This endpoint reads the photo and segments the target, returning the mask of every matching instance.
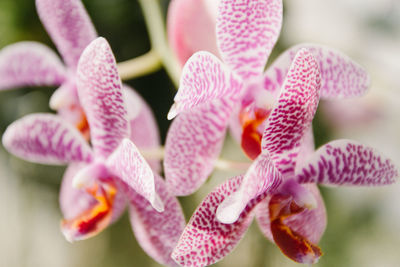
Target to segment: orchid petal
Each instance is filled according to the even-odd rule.
[[[91,21],[81,1],[79,0],[36,0],[36,6],[41,20],[58,49],[67,65],[72,68],[75,69],[81,54],[85,47],[98,36]]]
[[[164,210],[163,204],[155,190],[154,175],[150,167],[147,163],[134,144],[130,140],[126,138],[121,143],[119,147],[115,151],[107,160],[107,166],[111,171],[131,188],[150,202],[155,209],[160,212]]]
[[[216,214],[218,220],[223,223],[233,223],[237,220],[249,201],[260,195],[265,194],[277,188],[283,180],[279,172],[275,167],[271,159],[269,154],[265,153],[257,157],[244,176],[240,189],[239,189],[224,200],[218,208]]]
[[[160,138],[157,124],[154,116],[151,109],[142,97],[133,90],[126,86],[124,86],[124,90],[123,92],[126,105],[127,103],[128,110],[127,110],[130,123],[131,132],[130,139],[136,144],[139,149],[157,149],[160,145]],[[148,160],[149,164],[155,172],[159,172],[161,168],[160,160]]]
[[[262,140],[262,149],[268,151],[271,155],[282,175],[294,172],[295,164],[299,150],[301,141],[306,131],[310,126],[318,105],[319,99],[320,77],[317,64],[311,53],[305,49],[301,49],[297,54],[286,78],[280,96],[267,121]]]
[[[165,209],[162,213],[158,212],[152,208],[146,199],[132,191],[128,195],[131,204],[130,209],[130,217],[132,228],[139,243],[146,252],[148,254],[154,259],[163,265],[176,266],[176,263],[171,259],[171,254],[177,243],[186,223],[182,210],[178,201],[167,189],[166,184],[160,176],[155,175],[155,184],[157,193],[165,205]]]
[[[322,45],[305,43],[294,46],[285,51],[280,57],[274,61],[265,74],[265,79],[266,89],[270,91],[276,91],[280,88],[287,73],[290,65],[296,54],[301,48],[306,48],[312,53],[318,63],[321,75],[321,90],[320,94],[322,99],[331,99],[355,97],[364,95],[368,89],[370,84],[370,78],[365,69],[346,55],[339,51]]]
[[[129,130],[127,110],[124,101],[122,91],[122,85],[117,70],[116,62],[110,47],[104,38],[98,38],[89,45],[83,52],[78,65],[78,76],[77,85],[79,98],[82,106],[85,112],[90,126],[91,140],[95,153],[106,157],[115,150],[123,138],[129,136]]]
[[[232,109],[233,103],[228,103],[221,99],[221,101],[214,101],[189,111],[182,113],[174,120],[169,129],[166,141],[165,149],[164,170],[167,183],[170,188],[175,195],[189,195],[198,189],[212,172],[215,162],[221,151],[225,135],[230,113]]]
[[[395,183],[399,175],[398,171],[391,160],[372,148],[350,140],[337,140],[329,143],[318,149],[314,154],[300,170],[297,175],[297,178],[300,183],[319,183],[329,185],[347,185],[370,186],[377,186]]]
[[[327,222],[325,206],[317,186],[314,184],[304,184],[303,186],[310,191],[313,195],[317,202],[317,207],[311,210],[306,209],[300,213],[296,214],[284,219],[284,223],[291,229],[315,244],[319,242],[325,230]],[[266,238],[273,242],[273,237],[271,231],[271,227],[269,213],[269,202],[271,198],[270,195],[257,205],[256,212],[256,218],[259,226],[262,232]]]
[[[251,0],[245,1],[221,0],[219,7],[219,13],[217,19],[217,41],[223,61],[229,65],[235,72],[245,79],[262,74],[267,60],[278,38],[282,22],[282,0]]]
[[[3,144],[7,150],[19,157],[32,162],[50,164],[66,164],[72,162],[90,162],[93,157],[91,149],[80,133],[71,125],[65,122],[55,115],[47,114],[31,114],[16,121],[9,126],[3,136]]]
[[[201,105],[202,104],[211,102],[211,101],[223,98],[228,101],[229,100],[236,101],[242,88],[242,86],[237,77],[222,64],[220,60],[213,55],[204,51],[196,53],[188,60],[183,69],[180,83],[180,87],[174,99],[175,103],[172,107],[168,115],[168,119],[174,118],[178,113]]]
[[[59,85],[65,81],[67,75],[67,71],[60,60],[54,52],[47,47],[39,43],[33,42],[22,42],[10,45],[4,48],[0,52],[0,90],[9,89],[16,87],[29,86],[46,86]]]
[[[218,54],[218,50],[216,42],[215,24],[216,22],[216,6],[215,9],[212,3],[218,2],[214,0],[204,0],[200,1],[196,0],[174,0],[169,3],[167,23],[168,31],[168,40],[178,59],[182,66],[188,59],[193,54],[198,51],[203,50],[210,52],[216,55]]]
[[[175,249],[172,254],[173,259],[182,266],[205,266],[213,264],[220,260],[232,251],[244,235],[252,221],[254,214],[253,209],[260,199],[255,199],[250,202],[244,211],[236,222],[232,224],[224,224],[218,221],[216,217],[216,212],[217,208],[224,199],[236,191],[240,187],[243,176],[238,176],[229,180],[217,188],[206,197],[194,213],[186,227]]]

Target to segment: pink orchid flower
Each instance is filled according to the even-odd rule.
[[[79,101],[76,86],[76,70],[79,58],[85,47],[98,36],[96,31],[81,1],[77,0],[36,0],[37,11],[42,22],[59,51],[65,63],[65,66],[53,51],[44,45],[36,42],[21,42],[7,46],[0,51],[0,90],[9,89],[24,86],[59,86],[51,98],[50,103],[51,108],[58,111],[58,114],[78,128],[86,138],[89,138],[89,126],[85,115]],[[157,128],[156,124],[150,109],[143,99],[128,86],[124,86],[123,95],[126,101],[135,104],[128,106],[128,116],[133,129],[131,138],[140,148],[149,148],[158,147],[160,142],[158,131],[145,132],[146,127]],[[152,162],[152,166],[160,170],[159,162]],[[139,123],[142,127],[136,127]]]
[[[317,61],[321,71],[321,98],[325,99],[351,97],[359,96],[365,93],[369,84],[369,77],[362,67],[340,52],[320,45],[304,44],[292,47],[285,52],[264,72],[264,66],[278,38],[282,22],[282,0],[250,0],[244,3],[228,0],[221,0],[219,4],[216,27],[216,35],[218,47],[223,62],[211,54],[203,51],[195,53],[186,63],[183,69],[180,86],[169,115],[169,120],[179,114],[173,122],[167,134],[164,167],[167,182],[176,195],[188,195],[197,190],[212,172],[215,161],[219,154],[225,137],[226,129],[229,124],[234,137],[239,140],[244,151],[251,159],[255,159],[261,152],[262,133],[273,106],[296,52],[302,48],[307,48],[312,52]],[[176,0],[177,7],[180,0]]]
[[[91,130],[91,148],[78,130],[58,116],[49,114],[35,114],[26,116],[10,125],[3,136],[3,144],[12,153],[29,161],[48,164],[70,164],[64,176],[60,198],[61,208],[65,217],[61,224],[63,234],[71,241],[85,239],[97,234],[120,216],[125,206],[125,199],[129,201],[130,216],[132,227],[140,244],[149,255],[162,264],[175,265],[170,255],[185,225],[184,217],[179,203],[175,197],[167,191],[165,183],[159,175],[153,172],[134,144],[129,139],[131,130],[121,82],[117,70],[115,59],[106,40],[98,37],[83,52],[77,66],[77,88],[80,100]]]
[[[321,76],[318,67],[318,63],[313,57],[310,51],[302,49],[297,54],[288,72],[278,99],[267,120],[262,139],[262,150],[245,174],[229,180],[208,195],[196,210],[185,229],[172,256],[181,266],[205,266],[217,262],[233,250],[245,233],[255,216],[265,236],[273,241],[285,255],[297,262],[311,264],[316,262],[322,254],[317,244],[326,226],[325,208],[315,183],[338,186],[378,186],[394,183],[399,173],[390,160],[371,148],[349,140],[332,141],[313,152],[313,140],[310,132],[311,124],[319,101]]]

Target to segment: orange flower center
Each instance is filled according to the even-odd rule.
[[[313,244],[308,240],[285,224],[284,219],[299,213],[305,210],[305,208],[299,206],[293,201],[290,195],[275,194],[271,199],[269,205],[269,209],[271,225],[271,231],[275,242],[284,254],[291,259],[299,263],[310,264],[316,263],[322,254],[321,250],[318,246]]]
[[[242,128],[241,146],[245,153],[249,158],[254,159],[261,153],[261,140],[263,132],[259,126],[266,120],[270,113],[270,110],[265,109],[257,107],[251,110],[243,109],[240,111],[239,118]]]
[[[75,218],[62,221],[61,226],[65,233],[67,233],[67,238],[71,240],[79,240],[86,239],[97,234],[109,225],[112,217],[112,208],[117,190],[115,186],[112,182],[98,183],[96,182],[90,187],[85,188],[86,192],[93,196],[97,200],[97,204],[85,211]]]

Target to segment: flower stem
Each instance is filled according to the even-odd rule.
[[[153,50],[151,50],[145,54],[135,58],[122,62],[118,63],[118,71],[120,76],[122,80],[126,80],[142,76],[155,71],[161,68],[162,64],[161,59],[157,52]]]
[[[163,17],[162,12],[160,6],[159,0],[139,0],[139,3],[142,9],[147,27],[149,34],[150,40],[152,47],[158,54],[168,74],[177,88],[179,85],[179,81],[181,69],[180,66],[173,53],[168,45],[165,32],[165,26],[163,22]]]
[[[221,170],[227,170],[232,171],[230,170],[246,171],[249,167],[251,163],[249,162],[232,161],[230,160],[219,158],[215,163],[215,168]],[[157,147],[159,148],[149,149],[141,149],[140,151],[144,158],[148,160],[160,160],[164,159],[165,154],[165,150],[164,147]]]

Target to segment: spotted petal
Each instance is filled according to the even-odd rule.
[[[117,70],[116,62],[110,47],[104,38],[98,38],[89,45],[82,54],[78,67],[77,76],[78,74],[77,85],[79,98],[82,106],[86,114],[90,128],[91,140],[95,153],[106,157],[115,150],[123,138],[129,136],[129,130],[127,112],[122,93],[122,85]]]
[[[244,209],[250,201],[260,195],[265,194],[277,188],[282,183],[282,178],[279,172],[274,165],[268,153],[263,153],[256,158],[245,175],[241,187],[236,192],[225,198],[225,199],[217,209],[217,219],[223,223],[232,223],[236,221]]]
[[[203,50],[210,52],[217,56],[219,50],[217,49],[215,28],[217,8],[218,1],[212,0],[204,0],[200,1],[196,0],[174,0],[169,3],[167,23],[168,29],[168,40],[172,48],[176,54],[182,66],[188,59],[193,54],[198,51]]]
[[[121,143],[114,153],[107,159],[107,165],[111,171],[137,193],[147,199],[157,211],[161,211],[164,209],[163,204],[155,190],[154,175],[151,169],[134,144],[130,140],[126,138]]]
[[[139,243],[146,252],[154,259],[163,265],[172,266],[176,266],[176,263],[172,260],[171,255],[185,226],[185,219],[182,210],[178,201],[167,189],[166,184],[160,176],[155,175],[155,183],[157,194],[159,195],[165,206],[165,210],[161,213],[153,209],[145,198],[132,191],[127,194],[130,200],[130,217],[132,228]]]
[[[215,162],[220,153],[223,143],[230,114],[233,106],[233,102],[227,102],[222,99],[221,100],[212,102],[182,113],[174,120],[169,129],[167,136],[165,148],[164,170],[167,183],[175,195],[189,195],[198,189],[204,182],[213,170]]]
[[[46,86],[59,85],[65,81],[67,73],[65,68],[60,60],[54,52],[47,47],[39,43],[33,42],[22,42],[10,45],[4,48],[0,52],[0,90],[24,86]]]
[[[58,49],[67,65],[74,69],[76,68],[79,58],[85,47],[98,36],[91,21],[81,1],[79,0],[36,0],[36,6],[41,20]]]
[[[180,87],[174,99],[175,103],[172,107],[168,115],[168,119],[174,118],[178,113],[218,99],[224,98],[226,101],[231,100],[235,101],[239,96],[242,86],[237,77],[222,64],[220,60],[213,55],[204,51],[196,53],[188,60],[183,69],[180,83]]]
[[[231,68],[243,78],[246,79],[250,77],[260,75],[263,71],[267,60],[278,38],[282,22],[282,0],[250,0],[246,1],[228,0],[221,0],[219,7],[219,12],[217,18],[217,41],[223,61],[228,64]]]
[[[210,193],[203,201],[194,213],[186,227],[175,249],[172,254],[173,259],[182,266],[205,266],[213,264],[220,260],[232,251],[241,239],[252,221],[254,214],[253,209],[260,199],[256,199],[250,202],[244,211],[236,222],[232,224],[224,224],[218,221],[216,217],[216,209],[224,199],[239,189],[243,176],[239,176],[229,180]]]
[[[16,121],[9,126],[3,136],[3,144],[8,151],[19,157],[32,162],[48,164],[66,164],[72,162],[90,162],[93,157],[91,149],[80,133],[70,124],[62,120],[58,116],[49,114],[33,114],[24,117]]]
[[[345,98],[363,96],[367,90],[370,84],[370,78],[365,69],[346,55],[339,51],[328,47],[316,44],[309,44],[305,43],[294,46],[285,51],[268,69],[265,75],[265,81],[266,89],[270,91],[276,91],[280,88],[287,73],[290,65],[296,54],[301,48],[306,48],[312,53],[318,63],[321,75],[321,98],[326,99]]]
[[[296,159],[299,151],[301,141],[306,131],[310,126],[316,110],[319,100],[320,76],[317,64],[311,53],[305,49],[301,49],[297,54],[287,76],[283,86],[282,91],[276,104],[267,120],[267,124],[262,137],[262,149],[266,150],[270,153],[278,168],[283,175],[294,172]]]
[[[319,183],[327,185],[347,185],[370,186],[377,186],[395,183],[399,175],[398,171],[391,160],[372,148],[350,140],[335,140],[319,148],[297,173],[297,178],[300,183]]]
[[[326,215],[326,211],[324,203],[319,191],[318,187],[314,184],[304,184],[303,186],[311,192],[315,198],[317,202],[317,207],[311,210],[307,209],[300,213],[296,214],[284,219],[284,223],[291,229],[296,232],[300,235],[304,237],[312,243],[317,244],[320,240],[325,230],[327,221]],[[269,212],[269,202],[272,197],[268,196],[262,201],[257,205],[256,212],[256,218],[259,226],[261,230],[265,237],[272,241],[273,241],[273,237],[271,232],[271,228]]]
[[[157,124],[154,116],[151,109],[142,97],[132,89],[124,85],[124,92],[123,90],[124,98],[125,102],[128,108],[128,114],[129,122],[131,130],[130,138],[136,145],[140,149],[150,150],[154,149],[158,149],[160,145],[160,138]],[[160,160],[148,160],[150,165],[155,172],[159,172],[161,168]]]

